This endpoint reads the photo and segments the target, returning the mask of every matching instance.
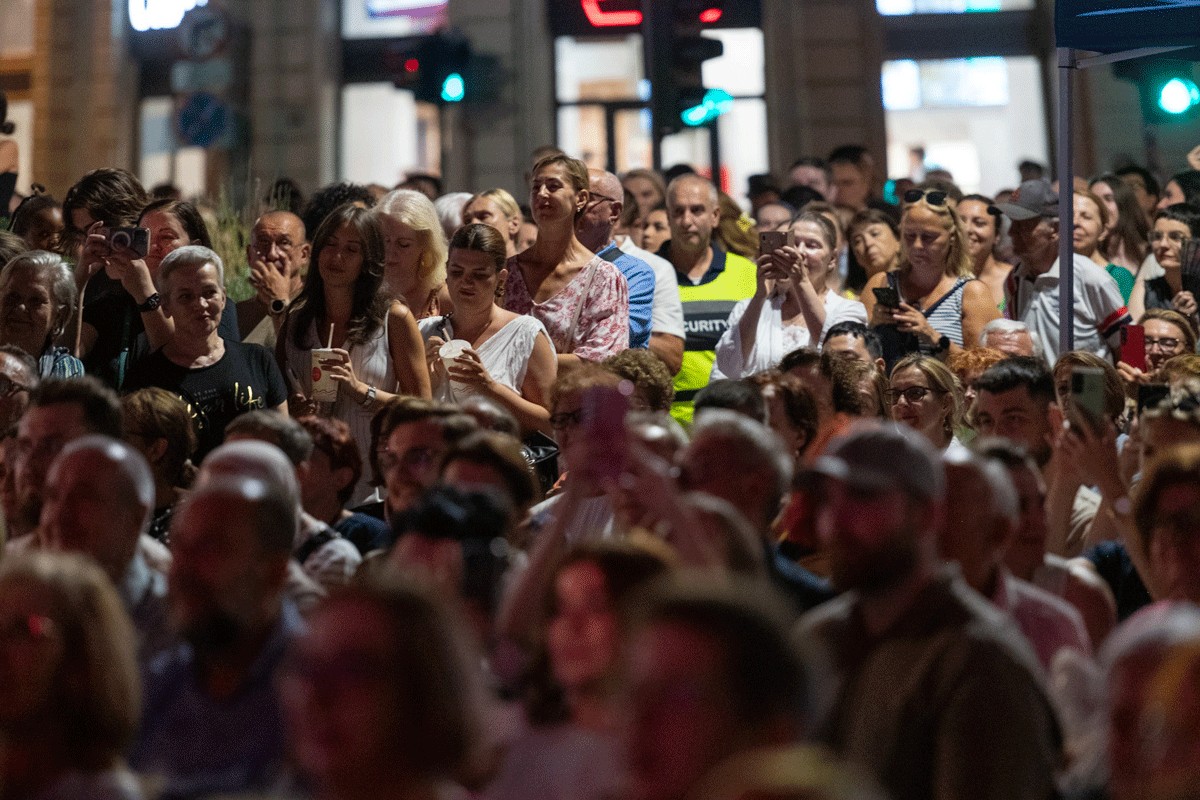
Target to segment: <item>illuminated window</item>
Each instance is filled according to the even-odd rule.
[[[936,14],[994,12],[1003,11],[1028,10],[1035,8],[1035,0],[876,0],[876,6],[879,13],[885,15],[898,16],[920,14]]]
[[[922,61],[904,60],[885,62],[881,77],[884,106],[886,110],[910,110],[920,108],[943,108],[1005,106],[1009,103],[1009,71],[1006,59],[999,57]]]

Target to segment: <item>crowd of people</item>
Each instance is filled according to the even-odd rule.
[[[695,170],[604,172],[551,147],[532,154],[527,199],[496,187],[449,195],[428,175],[391,189],[337,183],[303,198],[294,183],[278,181],[235,247],[204,207],[110,167],[85,174],[58,202],[43,191],[19,201],[0,240],[0,494],[6,540],[0,558],[0,797],[35,800],[227,797],[735,800],[739,798],[1184,798],[1200,778],[1200,609],[1200,354],[1196,354],[1200,171],[1177,173],[1164,186],[1136,165],[1068,189],[1031,174],[999,198],[961,192],[948,174],[897,185],[886,203],[870,153],[846,146],[824,158],[802,157],[782,180],[756,175],[747,211]],[[1074,191],[1074,351],[1059,352],[1058,192]]]

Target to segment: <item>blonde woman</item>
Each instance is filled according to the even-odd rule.
[[[462,226],[477,223],[488,224],[500,231],[506,240],[507,258],[513,258],[518,252],[516,245],[517,237],[523,220],[523,216],[517,203],[511,194],[501,188],[492,188],[472,196],[463,207]]]
[[[956,210],[944,191],[915,189],[905,193],[900,229],[901,246],[900,263],[896,271],[875,274],[867,281],[861,298],[872,325],[878,329],[889,361],[908,352],[944,353],[962,350],[965,344],[976,343],[984,325],[1000,316],[994,299],[986,284],[974,277],[966,235]],[[900,302],[894,306],[878,302],[875,289],[892,289]]]
[[[385,265],[383,290],[390,298],[404,302],[418,320],[450,312],[452,307],[445,284],[446,273],[447,241],[433,203],[424,195],[416,191],[400,189],[387,194],[374,210],[384,237]]]
[[[901,359],[892,370],[887,398],[891,408],[891,416],[898,423],[908,425],[922,434],[940,451],[966,449],[955,437],[955,432],[962,420],[963,401],[961,387],[955,374],[937,358],[914,354]]]

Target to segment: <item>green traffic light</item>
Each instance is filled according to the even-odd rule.
[[[680,117],[686,125],[693,127],[702,125],[729,111],[733,104],[733,97],[723,89],[710,89],[706,93],[701,104],[689,108],[681,112]]]
[[[448,75],[444,80],[441,95],[442,101],[453,103],[460,102],[464,99],[465,93],[465,82],[461,74],[456,72]]]
[[[1195,82],[1188,78],[1176,77],[1164,83],[1159,91],[1158,102],[1159,108],[1166,113],[1178,115],[1186,112],[1200,104],[1200,89]]]

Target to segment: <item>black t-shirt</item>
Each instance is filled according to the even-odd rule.
[[[126,393],[145,387],[159,387],[177,394],[188,404],[198,442],[193,462],[198,464],[207,453],[222,443],[226,425],[237,416],[248,411],[276,408],[287,400],[287,392],[284,380],[272,353],[262,346],[225,340],[225,354],[217,363],[192,370],[172,362],[159,350],[145,357],[130,370],[125,383]]]
[[[134,364],[149,355],[150,350],[142,318],[132,297],[117,280],[110,278],[103,270],[90,278],[85,288],[83,320],[97,330],[97,338],[91,350],[83,361],[87,374],[98,378],[108,385],[119,390],[124,389],[119,380],[119,363],[122,352],[128,349],[125,367],[126,376]],[[227,299],[218,328],[222,340],[240,342],[235,303]]]

